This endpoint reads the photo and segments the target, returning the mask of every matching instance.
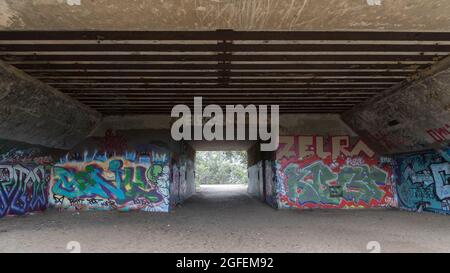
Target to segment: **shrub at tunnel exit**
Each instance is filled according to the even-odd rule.
[[[196,156],[196,179],[198,184],[248,184],[247,167],[247,157],[245,152],[241,151],[237,151],[235,152],[198,152]]]

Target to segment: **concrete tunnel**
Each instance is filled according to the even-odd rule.
[[[450,214],[450,111],[450,11],[449,1],[381,1],[380,5],[367,1],[299,1],[293,8],[290,1],[263,2],[247,1],[225,3],[218,1],[183,1],[180,6],[158,1],[141,1],[140,7],[120,1],[82,1],[77,5],[69,1],[0,1],[0,217],[19,215],[54,208],[70,210],[133,210],[169,212],[195,194],[195,152],[205,150],[247,150],[249,157],[249,194],[276,209],[306,209],[389,208]],[[202,96],[204,104],[280,105],[280,146],[275,152],[261,152],[258,141],[174,141],[169,131],[175,119],[170,116],[171,108],[179,103],[192,106],[194,96]]]

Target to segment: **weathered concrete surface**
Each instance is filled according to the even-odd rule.
[[[279,119],[280,123],[280,135],[337,135],[342,135],[357,136],[348,125],[344,123],[339,114],[281,114]],[[150,129],[165,130],[170,130],[171,126],[176,119],[172,118],[168,115],[127,115],[123,116],[107,116],[103,118],[99,125],[92,134],[92,136],[103,136],[107,130],[111,129],[116,130],[146,130]],[[257,143],[255,141],[188,141],[188,142],[196,151],[208,151],[227,150],[231,151],[242,150],[247,150]],[[248,131],[248,126],[245,130]]]
[[[106,0],[0,0],[0,29],[81,30],[95,29],[110,30],[209,30],[228,28],[239,30],[325,30],[336,29],[354,30],[363,29],[386,30],[436,30],[448,31],[450,24],[450,2],[446,0],[425,1],[421,0],[263,0]]]
[[[344,121],[380,153],[396,153],[409,152],[433,148],[438,149],[448,145],[450,138],[450,59],[447,58],[429,70],[416,76],[417,80],[411,82],[392,91],[388,90],[387,94],[376,97],[341,115]]]
[[[84,139],[95,128],[101,117],[99,113],[82,104],[41,82],[32,78],[24,73],[0,61],[0,138],[40,145],[53,148],[68,149]]]
[[[289,210],[277,211],[249,197],[245,192],[245,187],[235,186],[231,189],[224,189],[222,185],[203,188],[200,193],[190,199],[181,207],[169,214],[101,212],[85,212],[81,213],[59,212],[54,210],[25,217],[12,217],[2,219],[0,229],[0,252],[67,252],[66,247],[69,241],[81,242],[81,252],[369,252],[366,245],[371,241],[378,241],[381,246],[381,252],[450,252],[450,222],[448,217],[440,215],[411,213],[393,210],[337,210],[295,211]]]
[[[101,121],[97,128],[92,132],[91,136],[104,136],[106,131],[110,130],[119,131],[128,131],[132,130],[139,131],[145,131],[154,130],[167,131],[167,134],[164,139],[167,142],[173,142],[170,133],[171,127],[176,118],[173,118],[169,115],[160,114],[162,115],[143,115],[105,116]],[[188,141],[186,142],[197,151],[208,151],[227,150],[231,151],[242,150],[246,150],[256,143],[253,141],[209,141],[204,140],[200,141]]]
[[[285,114],[280,116],[280,136],[297,135],[321,135],[325,136],[332,135],[342,135],[357,136],[342,120],[339,114]]]
[[[112,116],[107,116],[103,117],[97,128],[92,132],[91,136],[103,136],[107,130],[166,130],[170,131],[171,125],[171,117],[168,115],[128,115],[118,116],[114,115]]]

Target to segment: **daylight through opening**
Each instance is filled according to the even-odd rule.
[[[219,191],[230,191],[239,188],[245,190],[247,187],[249,178],[247,168],[248,162],[247,151],[200,151],[196,153],[196,185],[197,191],[212,189]]]

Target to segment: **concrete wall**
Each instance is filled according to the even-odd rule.
[[[341,118],[379,153],[389,155],[395,168],[395,182],[400,208],[415,211],[430,211],[442,213],[449,213],[449,158],[448,154],[450,139],[450,59],[446,58],[434,66],[416,75],[411,79],[383,93],[345,113]]]
[[[105,132],[111,129],[124,131],[127,130],[170,130],[172,121],[172,118],[168,115],[125,115],[121,116],[107,116],[103,117],[100,123],[97,127],[92,133],[92,136],[103,136]]]
[[[271,206],[278,209],[277,194],[276,165],[274,161],[275,160],[265,160],[264,163],[264,169],[265,197],[265,202]]]
[[[134,132],[132,138],[139,143],[149,142],[151,138],[153,144],[165,146],[172,153],[171,168],[170,203],[172,208],[179,204],[183,203],[187,199],[195,193],[195,151],[188,142],[179,142],[173,141],[170,134],[171,124],[175,120],[168,115],[134,115],[130,116],[111,116],[104,118],[94,134],[102,136],[110,128],[126,132]],[[139,132],[139,139],[136,138],[137,134]]]
[[[92,137],[86,140],[58,160],[53,167],[50,186],[50,196],[49,201],[51,205],[60,208],[72,210],[94,209],[99,210],[116,210],[169,211],[170,201],[170,191],[172,159],[175,153],[173,148],[175,144],[166,143],[168,131],[156,130],[152,131],[148,130],[142,131],[137,130],[121,131],[107,130],[103,137]]]
[[[383,94],[351,110],[343,115],[343,120],[381,154],[391,154],[425,150],[432,148],[438,149],[447,147],[450,139],[450,59],[446,59],[430,70],[418,75],[418,80],[399,87],[395,90],[387,94]]]
[[[108,210],[113,209],[124,210],[167,211],[189,198],[195,191],[194,170],[195,154],[189,146],[182,142],[176,142],[171,139],[170,131],[166,129],[149,129],[138,130],[133,119],[126,118],[117,120],[115,128],[125,128],[124,130],[104,129],[104,123],[94,132],[95,136],[90,137],[61,158],[54,166],[52,175],[50,191],[50,204],[56,207],[68,209],[93,209]],[[163,128],[166,126],[157,126],[157,128]],[[100,137],[101,132],[105,135]]]
[[[48,196],[51,166],[53,162],[53,156],[60,152],[43,147],[31,145],[23,143],[5,140],[0,140],[0,218],[9,215],[24,215],[30,212],[43,211],[48,207]]]
[[[173,168],[171,188],[171,206],[174,207],[179,204],[183,203],[183,202],[194,194],[196,190],[195,179],[195,150],[190,146],[184,142],[183,142],[181,147],[182,151],[180,156],[177,159],[173,160]]]
[[[171,141],[170,132],[166,130],[132,130],[116,131],[110,128],[102,137],[94,136],[87,139],[69,151],[55,150],[39,146],[4,140],[0,141],[0,218],[7,215],[23,215],[29,212],[45,210],[49,206],[70,210],[119,210],[123,211],[136,210],[166,212],[187,199],[195,192],[195,151],[185,144]]]
[[[167,115],[133,115],[131,116],[109,116],[104,118],[101,123],[92,135],[96,137],[101,137],[112,128],[117,131],[132,136],[128,138],[135,144],[137,149],[146,149],[146,145],[150,143],[156,147],[164,147],[166,151],[170,151],[171,156],[170,165],[171,170],[170,177],[170,207],[173,208],[177,205],[183,202],[195,193],[195,151],[191,146],[184,142],[176,142],[172,140],[170,133],[171,124],[173,121],[171,117]]]
[[[249,194],[263,201],[276,208],[349,208],[396,207],[397,203],[393,185],[394,171],[391,161],[377,154],[352,131],[341,119],[339,115],[329,114],[303,114],[299,115],[281,115],[280,120],[280,142],[279,149],[272,153],[263,153],[259,151],[259,145],[255,145],[248,151],[249,159]]]
[[[402,90],[394,92],[386,98],[378,98],[373,102],[354,109],[344,115],[345,124],[338,115],[281,115],[280,122],[281,143],[276,153],[261,153],[257,142],[248,150],[249,162],[249,194],[275,207],[282,208],[348,208],[397,207],[397,190],[401,209],[423,210],[447,213],[448,209],[448,128],[448,83],[450,70],[443,69],[433,76],[427,76]],[[195,191],[195,151],[188,143],[171,141],[169,116],[108,116],[102,121],[85,141],[66,152],[35,145],[3,140],[0,147],[0,216],[25,214],[30,211],[43,210],[50,204],[64,209],[105,209],[159,211],[166,211],[189,198]],[[428,151],[405,154],[395,154],[401,151],[415,151],[431,147],[442,149],[441,153]],[[368,132],[370,127],[382,131],[383,139]],[[22,83],[31,80],[26,78],[10,84],[22,90]],[[376,108],[385,104],[390,106],[380,113]],[[360,133],[364,140],[360,139],[350,126]],[[16,189],[22,194],[12,195]],[[35,111],[45,111],[42,106]],[[416,119],[414,111],[421,114]],[[390,104],[397,99],[398,105]],[[415,133],[410,139],[405,136]],[[32,126],[26,123],[19,126]]]
[[[260,152],[260,144],[256,143],[247,151],[248,161],[248,187],[247,191],[249,195],[270,205],[275,208],[277,207],[276,196],[276,192],[275,190],[276,186],[274,176],[275,171],[274,166],[274,152]]]
[[[397,188],[399,204],[400,208],[413,211],[428,211],[440,213],[450,214],[450,148],[438,152],[433,150],[417,153],[403,154],[395,157],[397,166],[396,170],[397,174]]]
[[[341,116],[337,114],[281,114],[280,117],[280,136],[299,135],[320,135],[324,136],[333,135],[348,135],[353,137],[357,135],[346,123],[342,121]]]
[[[281,208],[339,208],[385,206],[395,203],[391,187],[392,170],[390,168],[384,172],[380,170],[383,176],[376,181],[369,179],[379,171],[374,166],[377,159],[370,148],[358,139],[358,135],[347,125],[342,120],[340,115],[330,114],[302,114],[298,115],[281,115],[280,120],[280,145],[273,157],[266,162],[266,202],[274,207]],[[360,171],[361,175],[353,180],[348,179],[352,174]]]
[[[395,195],[393,185],[393,166],[388,161],[383,159],[358,138],[347,136],[286,136],[281,138],[279,148],[276,155],[276,185],[278,208],[358,208],[391,207],[396,207]]]
[[[7,215],[23,215],[29,212],[45,210],[48,206],[50,173],[55,158],[59,157],[63,149],[69,149],[87,137],[97,125],[101,118],[100,114],[45,84],[0,61],[0,199],[0,218]]]
[[[264,187],[262,163],[261,161],[256,164],[253,165],[248,168],[248,187],[247,191],[249,195],[255,198],[263,201],[264,199]]]
[[[414,211],[428,211],[448,214],[450,210],[449,165],[450,152],[448,146],[448,132],[445,124],[449,121],[447,105],[450,98],[447,85],[450,81],[448,70],[444,69],[433,75],[421,75],[419,80],[402,86],[407,89],[399,89],[390,93],[387,98],[379,98],[345,114],[344,118],[350,126],[338,120],[332,115],[303,116],[299,115],[281,118],[282,122],[281,130],[282,134],[293,133],[289,136],[282,136],[275,160],[272,161],[275,167],[274,178],[274,192],[269,182],[265,183],[266,203],[271,203],[271,193],[275,192],[276,208],[359,208],[394,207]],[[373,128],[384,132],[384,138],[375,138],[360,128]],[[352,131],[351,127],[362,134],[362,138]],[[396,125],[388,126],[395,119],[400,123]],[[437,149],[414,152],[433,147]],[[415,134],[408,139],[407,134]],[[397,153],[401,151],[409,151],[409,153]],[[266,162],[266,168],[271,165]]]
[[[69,149],[87,137],[97,125],[101,117],[99,113],[43,83],[34,79],[22,72],[0,61],[0,117],[0,138],[29,143],[54,148]]]
[[[264,173],[263,168],[263,153],[259,150],[261,146],[257,143],[247,150],[248,166],[248,171],[247,169],[248,177],[248,184],[247,191],[249,195],[253,197],[262,201],[264,200],[264,181],[263,177]]]

